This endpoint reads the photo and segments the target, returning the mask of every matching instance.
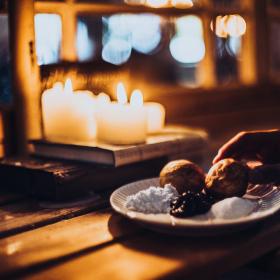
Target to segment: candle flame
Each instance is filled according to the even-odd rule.
[[[126,104],[127,102],[127,94],[124,86],[123,83],[121,83],[121,82],[117,84],[117,97],[118,103],[122,104]]]
[[[136,106],[139,107],[143,105],[143,95],[141,91],[142,90],[137,89],[133,91],[130,99],[130,103],[132,106]]]
[[[64,90],[65,93],[70,94],[73,92],[72,83],[71,79],[69,78],[68,77],[65,83]]]

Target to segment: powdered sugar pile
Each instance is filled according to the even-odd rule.
[[[147,189],[140,191],[134,195],[128,196],[126,203],[126,207],[130,210],[146,213],[152,214],[163,213],[169,213],[170,209],[170,201],[178,195],[177,191],[172,185],[168,184],[164,186],[164,188],[152,186]]]
[[[210,211],[210,213],[214,218],[219,219],[235,219],[249,215],[255,209],[256,205],[256,203],[243,198],[235,197],[230,197],[232,198],[227,198],[219,202],[215,203],[212,207]]]

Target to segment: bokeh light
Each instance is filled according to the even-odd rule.
[[[172,7],[173,6],[177,8],[189,8],[193,6],[193,4],[192,0],[171,0]]]
[[[151,7],[157,8],[166,6],[168,4],[168,0],[146,0],[146,5],[150,6]]]
[[[102,56],[103,60],[112,64],[116,65],[120,65],[126,62],[127,62],[130,57],[131,53],[131,43],[123,39],[119,38],[110,38],[107,43],[103,46],[102,52]]]
[[[230,36],[234,37],[238,37],[244,35],[246,31],[246,23],[244,19],[244,18],[239,15],[230,15],[227,21],[227,31]]]
[[[103,35],[103,47],[102,56],[105,61],[118,65],[125,63],[130,57],[132,49],[136,50],[138,52],[146,54],[152,53],[160,43],[161,39],[161,20],[159,16],[148,14],[141,14],[137,15],[127,14],[117,14],[119,15],[114,15],[107,18],[103,18],[103,22],[107,28]]]
[[[79,20],[78,22],[77,31],[76,42],[77,54],[79,61],[85,61],[89,60],[94,56],[95,48],[94,42],[90,39],[88,32],[88,28],[86,24],[82,21]]]
[[[191,0],[125,0],[125,4],[126,3],[130,5],[145,5],[153,8],[172,7],[172,6],[176,8],[189,8],[193,6],[193,1]]]
[[[201,19],[196,16],[185,16],[180,18],[176,20],[176,32],[175,36],[171,39],[169,47],[172,57],[180,63],[191,64],[197,63],[203,59],[205,55],[205,46],[203,38],[203,31]]]
[[[49,64],[58,62],[60,57],[60,48],[61,44],[62,30],[61,19],[59,15],[53,14],[35,14],[35,28],[36,46],[37,60],[39,65],[45,64]]]
[[[228,51],[228,52],[237,57],[240,55],[241,49],[241,37],[229,37],[228,44],[227,43]]]
[[[161,21],[159,16],[147,14],[143,14],[141,15],[135,15],[129,18],[129,22],[127,23],[131,26],[132,40],[132,47],[137,51],[141,53],[148,54],[155,50],[159,44],[161,40],[161,28],[160,23]]]
[[[246,22],[242,16],[238,15],[228,15],[222,16],[220,15],[216,17],[214,22],[212,21],[211,20],[210,26],[211,30],[219,37],[224,38],[229,37],[227,36],[238,37],[244,35],[246,31]]]

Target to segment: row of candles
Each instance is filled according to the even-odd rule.
[[[42,111],[44,131],[44,135],[47,140],[59,142],[72,142],[77,141],[86,142],[96,140],[107,143],[119,145],[136,144],[145,142],[147,134],[159,132],[164,127],[165,119],[165,109],[161,104],[153,102],[143,102],[143,97],[142,92],[138,89],[134,90],[131,95],[130,102],[128,102],[127,94],[123,83],[118,83],[116,90],[117,96],[117,101],[111,101],[109,95],[102,93],[95,95],[91,92],[86,90],[73,91],[71,79],[67,79],[64,86],[61,82],[55,83],[53,87],[44,91],[42,95]]]

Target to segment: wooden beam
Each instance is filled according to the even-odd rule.
[[[24,154],[27,150],[27,139],[41,138],[41,124],[40,101],[40,81],[39,68],[37,64],[35,49],[34,18],[34,8],[32,0],[11,0],[9,3],[9,25],[10,35],[11,57],[12,83],[12,88],[14,95],[17,132],[17,144],[19,153]]]
[[[145,6],[122,5],[114,4],[104,4],[91,2],[85,3],[77,2],[67,3],[59,2],[35,1],[35,8],[36,12],[51,12],[58,13],[67,6],[70,4],[76,13],[86,13],[104,15],[119,13],[151,13],[170,16],[176,16],[191,14],[200,14],[204,12],[207,12],[211,14],[239,14],[250,13],[249,9],[224,8],[220,8],[210,7],[205,8],[204,6],[195,5],[191,8],[182,9],[172,8],[153,8]]]

